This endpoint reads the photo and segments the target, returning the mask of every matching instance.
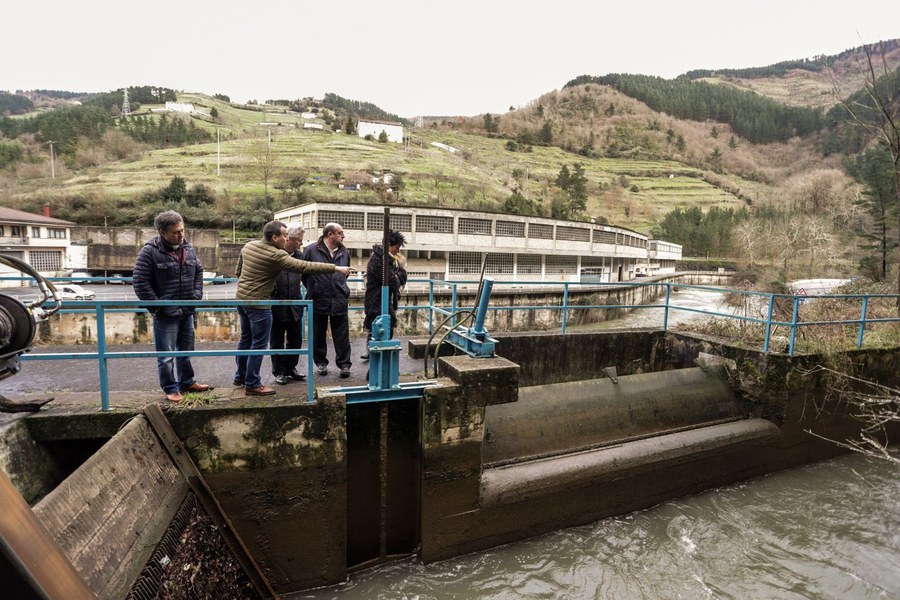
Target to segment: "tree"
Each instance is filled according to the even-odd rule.
[[[180,201],[185,198],[187,191],[186,182],[181,176],[174,176],[170,181],[169,185],[161,190],[161,195],[163,200],[168,203],[172,203]]]
[[[388,136],[385,130],[382,130],[379,135],[378,137],[378,141],[382,143],[384,143],[388,142]]]
[[[355,127],[353,115],[348,114],[345,124],[345,134],[352,134],[356,133],[356,127]]]
[[[553,135],[551,123],[549,121],[545,121],[541,129],[539,136],[539,140],[541,144],[546,145],[551,145],[553,142]]]
[[[853,124],[864,131],[886,147],[891,157],[894,212],[900,229],[900,95],[897,90],[900,79],[900,69],[890,70],[887,61],[887,50],[882,42],[876,45],[863,45],[866,60],[863,72],[864,80],[863,93],[848,100],[840,100],[841,106]],[[900,269],[898,269],[896,288],[896,293],[900,294]],[[835,95],[840,97],[839,91],[836,81],[832,78],[832,84]],[[900,298],[896,307],[900,313]]]
[[[893,172],[890,153],[884,144],[878,144],[848,164],[848,172],[866,187],[859,204],[871,218],[871,226],[861,233],[867,242],[860,247],[873,253],[878,257],[878,265],[873,265],[871,257],[860,265],[872,275],[874,280],[882,280],[887,277],[890,258],[896,254],[892,251],[900,245],[897,238],[900,233],[890,231],[895,218],[893,212],[897,210],[897,203],[894,197]]]
[[[269,183],[280,168],[276,155],[272,152],[271,145],[264,141],[253,142],[250,149],[251,155],[251,171],[255,176],[264,186],[264,193],[267,198]]]

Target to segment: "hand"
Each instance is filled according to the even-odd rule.
[[[346,277],[347,277],[351,274],[352,270],[350,267],[342,266],[336,266],[335,268],[335,272],[339,273]]]

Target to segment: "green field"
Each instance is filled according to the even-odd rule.
[[[345,134],[302,129],[302,116],[281,109],[249,110],[198,94],[180,94],[178,102],[190,102],[206,113],[215,106],[219,116],[218,123],[203,117],[192,118],[194,124],[220,133],[220,173],[217,177],[217,143],[145,152],[138,160],[117,162],[82,170],[70,178],[54,181],[53,193],[61,196],[88,195],[126,197],[165,186],[174,176],[183,177],[188,185],[206,184],[218,195],[245,198],[264,194],[264,183],[258,172],[271,139],[271,161],[275,174],[270,178],[269,192],[276,196],[275,183],[295,175],[305,176],[310,183],[305,188],[311,200],[379,202],[377,192],[366,187],[357,192],[338,189],[338,183],[351,177],[364,181],[366,175],[390,170],[401,175],[403,181],[400,202],[493,210],[518,187],[528,198],[548,204],[553,195],[553,183],[562,165],[582,164],[588,181],[588,216],[601,218],[645,232],[655,220],[676,207],[742,206],[742,200],[702,179],[700,170],[676,162],[601,158],[591,159],[569,153],[557,147],[534,147],[532,152],[509,152],[505,140],[449,130],[406,128],[409,144],[381,143]],[[47,196],[49,181],[33,180],[20,184],[18,194]],[[455,154],[431,145],[438,141],[458,149]],[[279,123],[268,127],[259,123]]]

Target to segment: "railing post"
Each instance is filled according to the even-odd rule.
[[[434,303],[434,279],[429,279],[429,296],[428,331],[429,335],[433,334],[433,328],[434,312],[435,308]]]
[[[800,299],[798,296],[793,296],[793,305],[791,327],[788,353],[792,356],[794,351],[799,309]]]
[[[454,328],[456,323],[457,299],[457,284],[452,282],[451,314],[450,325],[451,328]]]
[[[667,282],[664,283],[666,291],[664,309],[663,330],[667,331],[669,311],[670,298],[671,284]]]
[[[859,330],[858,334],[857,345],[858,349],[862,347],[867,311],[867,306],[868,296],[863,296]]]
[[[768,309],[764,339],[763,353],[768,353],[771,335],[772,319],[774,304],[774,294],[769,294],[770,298],[769,297]]]
[[[568,307],[568,297],[569,285],[566,281],[564,284],[563,303],[562,324],[562,335],[566,334],[567,325]]]
[[[107,349],[105,331],[105,308],[99,304],[96,308],[97,338],[99,370],[99,378],[101,398],[101,411],[110,411],[109,385],[108,380],[108,368],[106,355]]]
[[[308,327],[307,328],[309,334],[306,339],[307,345],[307,391],[308,395],[307,402],[311,404],[314,402],[314,382],[313,367],[314,363],[313,356],[313,306],[309,305],[305,313]]]

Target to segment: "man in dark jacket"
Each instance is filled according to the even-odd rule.
[[[313,301],[313,357],[319,375],[327,375],[328,369],[326,334],[329,322],[335,349],[335,362],[339,369],[341,378],[349,377],[352,364],[349,331],[348,305],[350,293],[346,276],[339,273],[321,275],[305,274],[301,277],[307,290],[307,297]],[[318,240],[305,248],[302,260],[350,267],[350,252],[343,244],[344,236],[342,226],[336,223],[329,223],[323,229],[323,233]]]
[[[400,289],[407,283],[406,260],[399,250],[405,243],[405,238],[400,232],[390,231],[388,239],[388,261],[389,312],[391,328],[389,335],[391,338],[396,327],[396,310],[399,303]],[[365,309],[364,329],[369,332],[368,339],[372,339],[372,325],[374,321],[381,313],[381,296],[383,283],[383,262],[385,258],[385,254],[382,243],[373,246],[366,270]],[[369,360],[369,351],[367,346],[366,353],[360,357],[364,360]]]
[[[171,305],[148,307],[153,317],[153,332],[156,351],[194,351],[194,306],[177,306],[176,300],[201,300],[203,295],[202,288],[203,267],[193,247],[184,238],[184,223],[180,214],[172,210],[159,213],[154,220],[159,235],[145,243],[138,256],[133,270],[133,289],[140,300],[171,300]],[[172,402],[182,401],[184,392],[204,392],[210,390],[211,386],[195,382],[193,369],[189,357],[157,357],[160,384],[168,400]]]
[[[272,306],[272,323],[270,337],[270,349],[299,349],[302,345],[302,330],[303,306]],[[305,374],[298,372],[296,368],[299,362],[299,355],[272,355],[272,372],[277,383],[283,385],[292,380],[301,381],[306,378]],[[273,300],[302,300],[302,283],[300,274],[283,270],[277,277],[273,294]],[[283,249],[294,258],[302,259],[301,251],[304,234],[304,229],[298,225],[290,225],[287,229],[287,239]]]

